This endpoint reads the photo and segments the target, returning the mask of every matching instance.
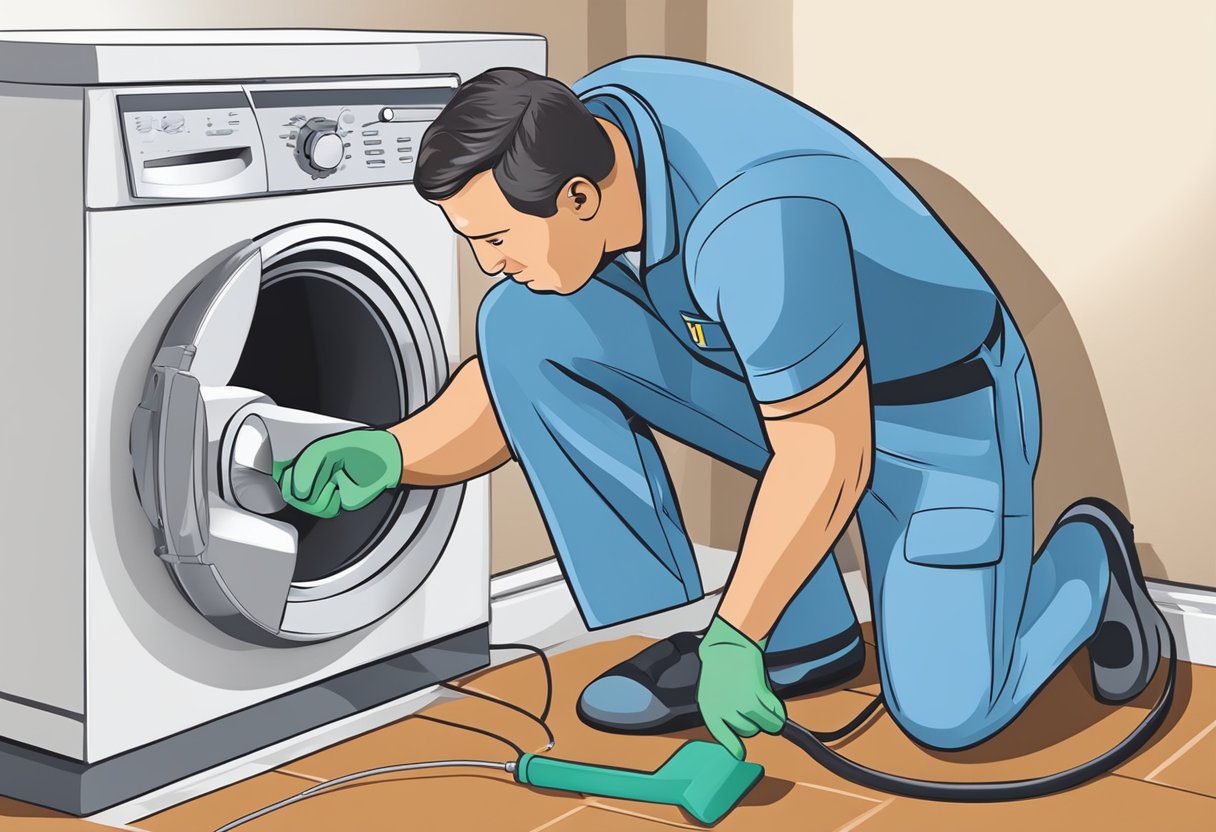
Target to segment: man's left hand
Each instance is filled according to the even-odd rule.
[[[697,691],[697,701],[706,725],[713,737],[738,759],[743,760],[746,752],[740,737],[752,737],[760,731],[775,734],[781,730],[786,720],[785,706],[769,687],[761,647],[720,617],[715,616],[699,647],[701,670]]]

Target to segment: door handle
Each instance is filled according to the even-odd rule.
[[[207,443],[206,417],[198,379],[188,373],[172,366],[155,365],[149,388],[150,402],[146,396],[139,408],[148,411],[153,428],[148,437],[152,458],[153,485],[158,499],[158,523],[154,531],[157,538],[156,554],[166,560],[178,563],[201,563],[208,544],[209,515],[205,466]]]

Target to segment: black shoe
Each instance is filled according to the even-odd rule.
[[[1109,704],[1119,704],[1133,699],[1143,691],[1156,671],[1164,643],[1168,641],[1167,624],[1148,594],[1135,547],[1132,524],[1120,510],[1105,500],[1091,497],[1079,501],[1068,508],[1057,522],[1057,526],[1070,522],[1087,522],[1097,529],[1105,545],[1110,572],[1107,594],[1097,629],[1087,644],[1095,694],[1099,700]]]
[[[702,634],[683,632],[655,643],[631,658],[611,668],[587,686],[577,702],[576,711],[583,722],[597,729],[617,733],[656,734],[682,730],[703,724],[696,700],[696,686],[700,671],[697,649]],[[801,648],[764,654],[764,659],[773,693],[784,699],[832,687],[856,676],[865,664],[865,649],[859,626],[855,625],[838,636]],[[838,658],[809,670],[800,667],[836,653],[852,644],[852,648]]]

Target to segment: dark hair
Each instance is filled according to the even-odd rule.
[[[609,137],[576,95],[561,82],[523,69],[495,67],[465,82],[423,135],[414,180],[418,193],[430,200],[443,200],[460,191],[475,174],[490,170],[508,202],[518,211],[542,217],[555,215],[557,195],[567,181],[580,176],[597,183],[611,172],[614,156]]]

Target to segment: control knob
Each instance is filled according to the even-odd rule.
[[[181,132],[185,124],[185,118],[181,113],[173,112],[162,116],[158,123],[159,127],[163,132],[173,134]]]
[[[295,150],[296,161],[303,170],[316,178],[322,178],[330,175],[340,166],[345,154],[345,145],[342,137],[338,131],[338,124],[334,120],[322,117],[314,117],[309,119],[299,128]]]

